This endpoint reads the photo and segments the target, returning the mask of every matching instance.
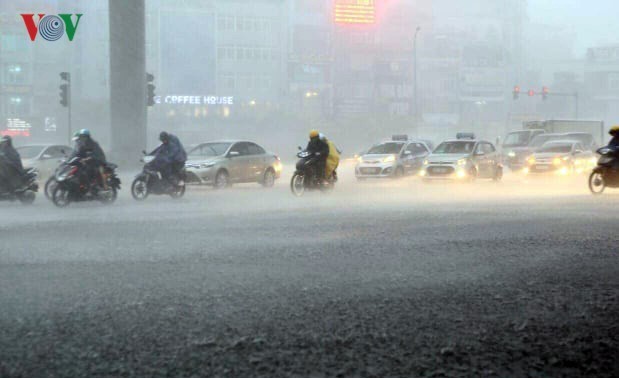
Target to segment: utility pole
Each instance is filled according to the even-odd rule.
[[[414,54],[414,70],[413,74],[414,78],[413,102],[410,110],[414,109],[414,113],[415,127],[418,131],[419,116],[418,118],[418,96],[417,73],[417,38],[419,31],[422,29],[418,26],[416,29],[414,36],[413,50]]]

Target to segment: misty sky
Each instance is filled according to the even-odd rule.
[[[529,15],[531,22],[568,27],[577,33],[576,49],[575,53],[580,54],[584,53],[588,47],[604,44],[619,43],[619,0],[529,0]]]

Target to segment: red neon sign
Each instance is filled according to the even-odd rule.
[[[339,24],[374,24],[376,20],[375,0],[334,0],[334,21]]]
[[[9,136],[13,137],[20,136],[28,137],[31,135],[29,130],[2,130],[1,132],[0,130],[0,135],[5,136]]]

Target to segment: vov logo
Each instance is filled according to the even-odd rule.
[[[38,14],[38,25],[35,21],[35,14],[20,14],[23,19],[30,38],[34,42],[37,36],[37,31],[41,36],[42,38],[48,41],[57,41],[64,35],[65,31],[70,42],[72,41],[75,35],[80,19],[83,14],[76,14],[76,20],[74,25],[72,18],[72,14],[64,14],[52,15]]]

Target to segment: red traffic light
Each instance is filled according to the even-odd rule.
[[[515,86],[514,89],[514,93],[520,93],[521,89],[520,91],[520,86]]]
[[[531,97],[535,96],[535,91],[531,89],[531,90],[528,91],[528,96]]]

